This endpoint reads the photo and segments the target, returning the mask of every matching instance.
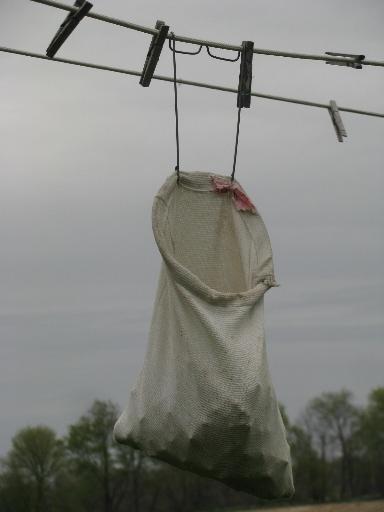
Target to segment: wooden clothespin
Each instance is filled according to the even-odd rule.
[[[338,109],[335,101],[331,99],[330,103],[330,107],[329,105],[328,111],[331,117],[336,133],[339,142],[343,142],[343,137],[347,137],[347,133],[344,126]]]
[[[326,64],[344,66],[351,67],[355,69],[362,69],[363,66],[362,66],[361,62],[365,59],[365,55],[349,54],[345,53],[325,52],[325,54],[333,56],[345,57],[349,57],[352,59],[349,61],[326,61]]]
[[[46,55],[52,59],[62,45],[79,23],[86,15],[93,6],[90,2],[83,0],[76,0],[74,6],[78,7],[77,11],[72,12],[72,11],[68,14],[64,21],[60,26],[52,41],[47,49]]]
[[[237,108],[249,108],[251,104],[251,93],[252,71],[253,51],[254,43],[251,41],[243,41],[242,44],[240,69],[238,91],[237,98]]]
[[[164,42],[167,36],[169,28],[163,21],[158,20],[155,27],[158,31],[158,34],[153,35],[141,76],[139,83],[144,87],[148,87],[150,84],[152,78],[162,50]]]

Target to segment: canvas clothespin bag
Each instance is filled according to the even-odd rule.
[[[264,293],[277,284],[275,280],[270,240],[262,218],[237,181],[231,182],[227,177],[207,172],[180,172],[179,184],[175,173],[168,178],[154,199],[152,214],[153,233],[163,260],[153,312],[145,361],[127,405],[114,426],[113,436],[117,442],[129,445],[179,468],[218,480],[234,488],[264,498],[289,498],[294,492],[289,445],[269,371],[266,350],[264,324]]]

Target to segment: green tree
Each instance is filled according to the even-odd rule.
[[[366,407],[362,412],[360,416],[360,427],[359,432],[364,453],[365,463],[365,471],[369,471],[369,476],[371,491],[377,493],[384,495],[384,387],[379,387],[372,390],[368,397],[368,403]]]
[[[57,438],[53,430],[46,426],[24,427],[13,437],[11,450],[2,463],[4,470],[2,477],[2,499],[5,503],[12,495],[15,502],[10,510],[17,510],[18,506],[29,505],[23,510],[31,510],[37,512],[46,512],[52,509],[53,496],[57,478],[60,474],[65,462],[65,451],[62,441]]]
[[[328,471],[326,464],[319,456],[312,444],[312,438],[305,430],[298,425],[291,425],[288,432],[288,436],[291,452],[295,489],[295,494],[294,499],[297,501],[325,501],[327,496],[327,480],[326,478]]]
[[[279,407],[286,430],[288,443],[290,448],[295,489],[295,494],[293,499],[296,501],[324,501],[325,497],[325,491],[321,479],[321,464],[318,455],[311,442],[311,437],[304,429],[297,425],[290,422],[285,406],[279,402]]]
[[[324,392],[318,397],[311,400],[305,410],[304,417],[304,422],[308,434],[313,436],[320,454],[323,467],[323,480],[326,480],[329,450],[332,450],[331,455],[334,459],[337,458],[340,462],[340,484],[339,497],[343,498],[353,493],[354,473],[353,460],[355,448],[354,441],[355,435],[358,425],[359,410],[352,402],[353,396],[351,392],[345,389],[338,392]]]
[[[71,464],[76,472],[81,475],[82,482],[77,491],[84,510],[101,510],[105,512],[116,512],[124,508],[139,512],[145,499],[155,507],[158,490],[151,494],[147,488],[145,493],[143,488],[147,470],[154,466],[143,453],[114,441],[112,435],[114,425],[119,415],[118,406],[110,401],[104,401],[96,400],[86,414],[81,417],[78,422],[70,426],[66,442],[70,456]]]
[[[1,463],[0,486],[0,512],[23,512],[33,510],[33,504],[31,499],[32,493],[31,485],[23,479],[19,471],[9,468],[6,459],[2,459]]]
[[[106,512],[112,512],[113,508],[112,472],[113,460],[111,451],[112,441],[112,430],[117,417],[117,406],[109,402],[104,402],[96,400],[88,412],[79,419],[78,422],[69,427],[69,433],[66,440],[71,462],[76,472],[80,474],[85,485],[85,494],[89,497],[89,491],[93,488],[95,496],[99,488],[102,492],[103,510]],[[95,504],[93,498],[85,507],[93,508]]]
[[[128,507],[134,512],[138,512],[142,509],[152,512],[156,505],[160,489],[157,481],[153,478],[158,472],[159,463],[145,456],[142,451],[120,444],[115,443],[114,450],[115,454],[116,466],[115,478],[116,482],[116,488],[120,490],[118,501]]]

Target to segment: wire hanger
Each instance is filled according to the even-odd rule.
[[[177,174],[177,184],[179,184],[180,178],[180,169],[179,162],[180,158],[179,139],[179,133],[178,110],[178,98],[177,93],[176,70],[176,61],[175,40],[175,36],[173,32],[171,32],[172,41],[173,45],[172,51],[173,61],[173,69],[174,101],[175,109],[176,131],[176,141],[177,159],[177,163],[175,167],[175,170]]]
[[[216,58],[233,62],[238,60],[241,55],[237,104],[238,111],[237,120],[235,146],[233,163],[231,177],[231,182],[233,182],[235,173],[238,149],[240,121],[241,117],[241,109],[244,107],[249,108],[251,103],[252,62],[253,58],[253,41],[243,41],[240,51],[236,59],[231,59],[213,56]],[[197,52],[188,52],[176,50],[175,41],[175,33],[170,32],[169,47],[172,52],[173,70],[174,101],[175,109],[176,131],[176,139],[177,161],[175,168],[177,175],[177,182],[179,185],[180,177],[180,154],[179,131],[178,105],[177,82],[176,53],[192,55],[197,55],[202,50],[202,44]]]
[[[190,52],[178,50],[174,50],[175,52],[176,53],[190,55],[196,55],[200,53],[203,47],[205,47],[209,56],[216,59],[226,61],[234,62],[238,60],[240,58],[241,50],[237,51],[237,57],[233,59],[217,56],[211,53],[209,45],[204,45],[202,44],[197,51],[193,52]],[[171,39],[169,39],[169,47],[173,52],[173,48],[171,46]]]

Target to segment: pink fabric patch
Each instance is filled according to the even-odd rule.
[[[213,191],[220,193],[224,193],[232,190],[232,196],[237,210],[245,211],[249,211],[254,214],[258,213],[257,212],[256,208],[239,184],[233,181],[211,176],[212,181],[214,186]]]

